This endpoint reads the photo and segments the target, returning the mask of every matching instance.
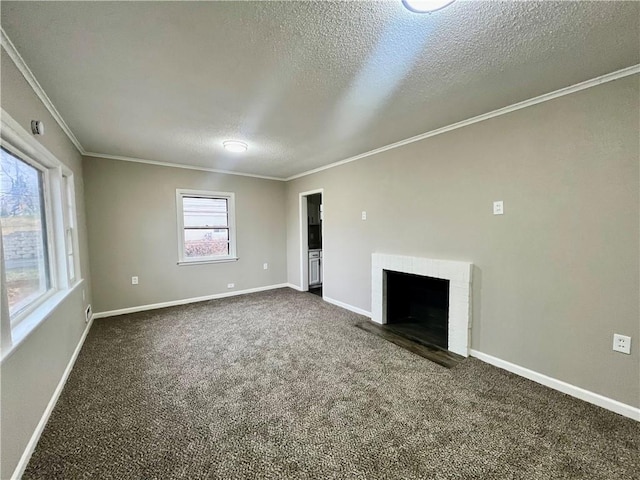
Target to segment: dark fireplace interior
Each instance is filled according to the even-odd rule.
[[[448,349],[449,280],[385,270],[386,284],[386,302],[387,322],[386,327],[396,333],[416,341],[437,346],[444,349]]]

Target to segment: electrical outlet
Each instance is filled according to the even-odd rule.
[[[618,334],[614,334],[613,339],[613,350],[621,353],[630,354],[631,342],[631,337],[623,335]]]
[[[228,289],[234,288],[235,286],[235,284],[233,283],[228,283],[227,286]]]
[[[503,201],[494,201],[493,204],[493,214],[496,215],[503,215],[504,213],[504,208]]]
[[[361,216],[362,220],[366,220],[367,218],[367,213],[366,211],[362,211]]]
[[[268,269],[268,263],[264,263],[263,265],[263,269],[266,270]]]
[[[139,284],[139,280],[138,276],[132,276],[131,279],[131,284],[133,285],[137,285]]]

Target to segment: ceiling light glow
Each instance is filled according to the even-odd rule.
[[[444,8],[449,5],[456,0],[402,0],[402,2],[406,8],[413,12],[420,13],[430,13],[440,9]]]
[[[245,143],[240,141],[228,140],[223,142],[223,147],[227,150],[234,153],[242,153],[248,150],[248,145]]]

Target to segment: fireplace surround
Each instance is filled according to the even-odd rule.
[[[464,262],[375,253],[372,256],[372,321],[381,324],[387,324],[386,279],[385,271],[397,272],[423,276],[449,281],[448,334],[447,349],[452,352],[467,357],[469,353],[469,345],[471,322],[471,293],[472,271],[473,264]]]

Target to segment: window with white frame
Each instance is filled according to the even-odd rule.
[[[2,305],[2,343],[4,347],[15,345],[43,320],[48,314],[79,282],[78,240],[75,225],[76,220],[74,182],[73,172],[58,160],[5,112],[2,110],[0,144],[0,226],[2,241],[2,295],[6,295],[7,303]],[[2,355],[9,351],[4,348]]]
[[[1,176],[0,181],[0,218],[3,240],[5,277],[10,317],[14,320],[49,293],[52,287],[49,239],[51,227],[45,189],[47,182],[47,172],[40,165],[26,161],[2,147],[0,159]]]
[[[176,193],[178,220],[179,264],[220,262],[237,260],[235,234],[235,203],[234,194],[229,192],[214,192],[195,190],[177,189]]]

